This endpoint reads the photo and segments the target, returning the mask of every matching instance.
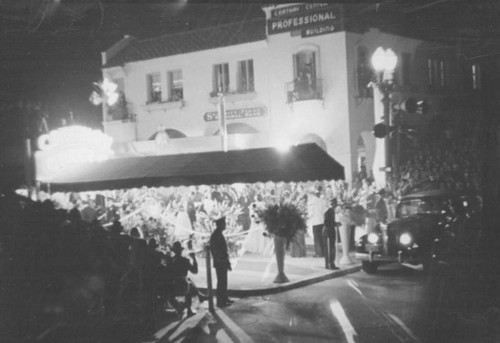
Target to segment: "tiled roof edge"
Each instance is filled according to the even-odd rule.
[[[186,31],[175,32],[155,37],[150,37],[142,39],[136,39],[132,42],[115,56],[109,60],[102,68],[109,68],[119,66],[125,64],[125,63],[142,61],[155,58],[170,56],[169,54],[152,57],[147,57],[142,59],[138,58],[123,61],[123,56],[131,49],[133,49],[139,45],[163,41],[163,40],[174,39],[181,36],[193,35],[197,33],[204,32],[206,33],[225,29],[226,28],[231,28],[240,25],[256,24],[262,21],[263,29],[263,34],[261,39],[266,39],[265,30],[265,18],[256,18],[250,20],[234,22],[203,28]],[[192,50],[186,52],[200,51],[207,50],[206,48],[202,48],[198,49]],[[239,43],[241,44],[248,42],[257,41],[254,39],[250,39]],[[226,46],[232,45],[230,43]]]

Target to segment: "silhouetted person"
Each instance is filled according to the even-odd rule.
[[[228,253],[226,240],[222,233],[226,227],[226,218],[223,217],[215,221],[216,227],[210,238],[210,247],[213,260],[213,265],[216,271],[217,279],[217,307],[225,307],[231,304],[232,302],[227,295],[227,285],[228,281],[227,276],[228,271],[232,271]]]
[[[385,194],[385,191],[386,190],[382,189],[377,193],[375,205],[375,209],[376,219],[377,223],[386,223],[388,218],[388,210],[386,202],[384,198]]]
[[[337,206],[337,201],[335,198],[330,201],[330,207],[326,211],[324,215],[324,225],[323,232],[324,244],[325,262],[325,266],[327,269],[338,270],[339,268],[335,265],[336,251],[336,224],[335,210]]]
[[[189,253],[190,259],[182,256],[183,247],[179,241],[173,242],[172,251],[175,253],[170,262],[169,271],[171,273],[174,291],[171,298],[181,295],[185,296],[185,306],[187,309],[187,315],[192,316],[195,314],[191,307],[193,296],[198,296],[200,302],[206,301],[206,296],[202,295],[193,282],[187,276],[189,272],[196,274],[198,273],[198,264],[194,252]],[[171,302],[174,307],[177,306]]]
[[[110,259],[107,273],[106,274],[107,279],[105,293],[105,308],[107,313],[114,314],[118,309],[118,294],[120,290],[121,282],[122,277],[126,274],[128,268],[129,256],[129,251],[131,238],[126,235],[122,235],[123,227],[117,219],[113,223],[109,230],[109,237],[108,242]]]

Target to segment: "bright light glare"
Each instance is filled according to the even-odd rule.
[[[281,138],[283,139],[278,139],[275,145],[276,149],[281,152],[284,153],[289,151],[291,147],[291,142],[287,139]]]
[[[402,245],[408,245],[412,242],[412,238],[410,234],[406,233],[403,233],[400,237],[400,239],[399,240]]]
[[[376,72],[393,72],[397,64],[397,56],[392,49],[388,48],[386,51],[382,47],[378,47],[373,54],[371,60],[372,65]]]
[[[391,72],[395,70],[397,63],[397,56],[393,50],[389,48],[388,48],[385,53],[385,71]]]
[[[378,47],[373,54],[371,60],[372,65],[375,70],[381,72],[379,71],[384,71],[384,62],[385,52],[383,48],[382,47]]]
[[[119,97],[120,96],[116,93],[112,93],[108,95],[107,99],[107,103],[109,106],[113,106],[117,101]]]
[[[70,126],[54,130],[47,134],[41,136],[38,141],[39,147],[43,153],[44,164],[48,171],[52,173],[56,173],[68,167],[82,163],[103,161],[109,158],[113,153],[111,148],[112,144],[112,138],[97,130],[81,126]]]
[[[108,95],[117,91],[118,85],[115,83],[106,78],[105,78],[102,83],[102,91]]]
[[[379,238],[379,236],[375,233],[370,233],[369,235],[368,233],[367,239],[369,243],[374,244],[378,242]]]

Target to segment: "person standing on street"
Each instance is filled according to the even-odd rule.
[[[227,297],[227,287],[228,281],[227,272],[232,271],[227,248],[227,243],[223,233],[226,227],[226,218],[223,217],[215,221],[216,227],[215,231],[211,235],[209,243],[210,243],[210,248],[213,259],[213,265],[216,271],[217,279],[217,289],[216,293],[217,297],[217,306],[221,308],[228,306],[233,302]]]
[[[324,215],[323,240],[324,244],[325,261],[325,265],[326,269],[338,270],[339,268],[335,265],[336,253],[336,228],[337,224],[335,214],[336,209],[337,205],[337,199],[333,198],[330,203],[330,207],[326,211]]]
[[[314,257],[324,257],[322,232],[324,221],[325,205],[321,196],[321,188],[316,188],[313,192],[308,198],[308,214],[310,221],[310,225],[312,226],[314,245],[315,253]]]
[[[386,193],[384,189],[381,189],[377,194],[376,202],[375,204],[376,218],[377,224],[382,223],[386,223],[388,219],[388,208],[386,202],[384,198]]]

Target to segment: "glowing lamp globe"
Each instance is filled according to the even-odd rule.
[[[382,47],[378,47],[373,54],[371,60],[372,65],[376,72],[392,72],[396,68],[397,62],[397,56],[392,49],[388,48],[386,51]]]

